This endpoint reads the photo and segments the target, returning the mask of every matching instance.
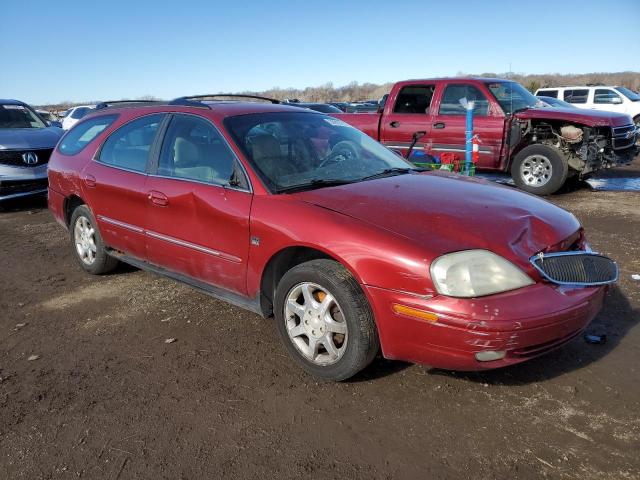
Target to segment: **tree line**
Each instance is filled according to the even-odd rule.
[[[297,99],[304,102],[348,102],[368,100],[377,100],[390,91],[393,83],[378,84],[372,83],[359,83],[355,81],[343,86],[335,86],[331,82],[318,86],[301,89],[276,87],[262,91],[246,91],[240,93],[258,95],[280,100],[291,99]],[[478,75],[474,75],[458,72],[457,77],[477,76],[510,79],[520,83],[533,93],[539,88],[544,87],[596,84],[618,86],[624,86],[635,91],[640,91],[640,72],[627,71],[614,73],[560,74],[556,73],[548,74],[493,73],[487,72]],[[38,107],[54,111],[61,111],[76,105],[98,103],[94,102],[62,102],[58,104],[42,105]],[[148,95],[143,97],[138,97],[137,100],[158,99]]]

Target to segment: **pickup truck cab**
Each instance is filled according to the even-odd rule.
[[[465,109],[459,101],[464,98],[474,102],[474,132],[480,140],[478,170],[498,172],[510,172],[518,187],[533,194],[546,195],[556,192],[570,177],[583,178],[600,169],[632,162],[637,153],[635,125],[627,114],[544,107],[540,101],[518,83],[504,79],[484,78],[440,78],[421,80],[409,80],[396,83],[378,113],[340,114],[334,115],[359,129],[388,147],[404,154],[410,146],[415,132],[425,132],[413,148],[431,155],[453,152],[462,160],[465,154]]]

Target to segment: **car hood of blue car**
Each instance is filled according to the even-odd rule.
[[[35,149],[41,149],[54,148],[64,132],[61,128],[55,127],[48,127],[46,128],[0,128],[0,150]]]

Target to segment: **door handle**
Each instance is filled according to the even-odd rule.
[[[83,179],[86,185],[91,188],[95,188],[96,186],[96,178],[92,175],[88,174],[84,176]]]
[[[167,206],[169,203],[168,197],[164,194],[161,192],[152,190],[148,194],[148,198],[153,204],[161,206]]]
[[[445,127],[445,123],[443,122],[438,122],[433,124],[434,129],[444,129]]]
[[[393,121],[389,123],[392,128],[396,128],[400,126],[400,122],[398,121]]]

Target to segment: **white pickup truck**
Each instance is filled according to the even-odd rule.
[[[624,113],[632,117],[636,127],[640,128],[640,94],[626,88],[617,86],[573,86],[569,87],[549,87],[537,89],[535,96],[546,96],[560,99],[572,104],[579,108],[599,110]]]

